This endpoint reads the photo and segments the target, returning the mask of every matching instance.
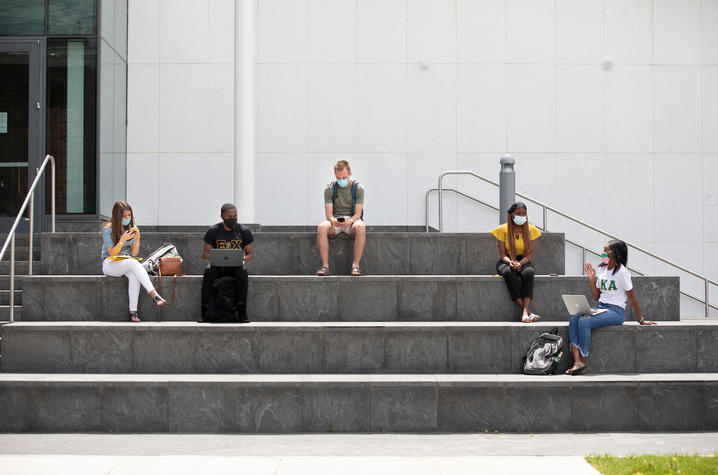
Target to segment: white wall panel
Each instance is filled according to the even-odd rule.
[[[620,64],[647,64],[652,62],[652,0],[605,0],[605,60]]]
[[[458,79],[458,119],[457,128],[459,152],[479,152],[483,151],[502,152],[506,149],[506,66],[502,64],[460,64],[457,69]]]
[[[207,170],[207,179],[206,200],[207,206],[204,219],[206,223],[212,224],[220,221],[220,212],[221,206],[225,203],[233,203],[238,206],[242,205],[235,203],[234,184],[234,157],[233,153],[209,153],[204,160],[204,165]]]
[[[262,0],[257,3],[258,19],[257,35],[258,49],[258,62],[306,62],[307,36],[306,28],[307,6],[306,1],[288,0]]]
[[[356,148],[357,119],[356,112],[356,65],[318,64],[310,64],[308,68],[307,141],[307,152],[353,152]]]
[[[159,56],[159,41],[160,37],[159,24],[159,0],[130,0],[128,6],[128,61],[134,63],[157,63]]]
[[[209,0],[209,63],[234,63],[234,0]]]
[[[234,64],[209,64],[208,96],[208,152],[234,153]]]
[[[507,61],[511,63],[518,62],[541,63],[553,62],[555,57],[554,44],[554,0],[512,0],[507,2]]]
[[[407,66],[403,64],[359,64],[357,72],[357,152],[406,152],[407,145]]]
[[[556,61],[560,63],[603,63],[604,46],[603,3],[595,0],[556,0]]]
[[[654,196],[654,163],[653,156],[649,154],[606,154],[606,220],[612,229],[621,231],[616,233],[628,241],[653,242],[655,237],[653,232],[655,219]]]
[[[261,223],[267,225],[305,225],[307,221],[307,196],[304,185],[307,179],[307,159],[304,153],[280,154],[263,154],[258,154],[257,163],[257,196],[258,218]]]
[[[258,66],[256,83],[257,91],[257,152],[304,152],[306,145],[306,122],[307,104],[306,65],[300,64],[264,64]]]
[[[457,169],[457,161],[456,154],[450,153],[441,154],[437,153],[408,153],[408,172],[408,225],[425,225],[425,201],[427,189],[436,188],[439,175],[445,171]],[[456,229],[456,199],[447,193],[444,197],[444,221],[445,231],[452,231]],[[443,182],[443,187],[452,188],[456,187],[456,179],[452,176],[447,176]],[[435,194],[434,195],[430,215],[435,226],[437,213]]]
[[[507,66],[507,94],[508,98],[507,119],[507,128],[508,150],[512,152],[555,152],[555,132],[556,118],[555,114],[554,73],[554,66],[536,65],[512,65]]]
[[[601,66],[585,65],[587,66],[561,65],[556,68],[557,113],[557,147],[559,152],[603,152],[605,143],[605,132],[604,72]]]
[[[133,212],[136,218],[136,222],[139,226],[148,225],[157,225],[160,221],[158,212],[159,204],[159,186],[158,182],[159,170],[159,161],[157,153],[127,153],[127,169],[132,172],[127,174],[127,199],[133,208]]]
[[[608,180],[605,156],[600,153],[563,153],[556,156],[556,202],[561,204],[561,210],[573,216],[586,220],[595,226],[601,228],[606,226],[605,199],[607,182]]]
[[[307,39],[308,62],[353,62],[356,58],[356,0],[308,0]]]
[[[663,241],[700,241],[702,229],[702,212],[701,207],[696,205],[701,199],[701,173],[700,169],[701,161],[699,155],[657,155],[655,159],[654,185],[655,191],[655,229],[656,237]],[[668,190],[681,190],[677,193],[672,193]]]
[[[408,186],[406,154],[356,154],[350,161],[353,174],[365,188],[365,220],[368,225],[394,225],[406,222],[407,218],[407,190]]]
[[[127,112],[128,116],[127,131],[127,146],[129,152],[157,152],[159,147],[159,64],[128,64]]]
[[[160,34],[160,63],[207,63],[209,56],[209,11],[208,0],[160,0],[160,24],[159,28]]]
[[[514,156],[516,163],[515,167],[516,171],[516,189],[520,192],[532,198],[547,204],[554,203],[556,199],[557,178],[556,177],[556,155],[552,153],[521,153]],[[538,210],[538,207],[532,206],[527,202],[535,214]],[[539,175],[542,179],[536,179]]]
[[[407,13],[408,61],[413,62],[427,61],[432,62],[456,62],[456,13],[454,0],[407,0]]]
[[[506,24],[505,20],[506,10],[506,0],[457,0],[458,62],[481,62],[504,63],[506,59]]]
[[[160,88],[159,99],[160,115],[159,130],[159,152],[206,152],[208,148],[208,116],[209,112],[208,91],[208,64],[160,64]]]
[[[403,62],[407,59],[406,36],[406,0],[357,0],[357,49],[359,62]]]
[[[702,61],[705,64],[718,65],[718,0],[701,0],[701,33],[702,39],[701,43]]]
[[[654,60],[656,64],[700,64],[700,23],[700,0],[654,0]]]
[[[708,153],[718,153],[718,67],[702,67],[702,96],[701,100],[702,120],[702,136],[703,152]]]
[[[655,149],[656,153],[669,152],[681,152],[696,153],[700,152],[701,123],[700,68],[696,66],[656,66],[654,71],[655,97]]]
[[[456,65],[431,64],[427,69],[415,64],[410,64],[408,68],[408,152],[456,152]]]
[[[703,155],[702,172],[702,186],[703,194],[701,198],[702,203],[703,223],[703,240],[718,243],[718,188],[715,183],[718,183],[718,154]],[[714,259],[718,254],[712,254]]]
[[[160,171],[158,179],[159,188],[158,209],[160,223],[166,225],[184,225],[190,223],[201,225],[209,225],[209,219],[207,215],[208,165],[207,154],[171,153],[160,153],[159,158],[159,167]],[[177,189],[197,190],[197,193],[184,192],[178,194]]]
[[[606,85],[606,151],[611,152],[635,152],[644,153],[653,151],[653,70],[645,66],[615,66],[605,75]]]

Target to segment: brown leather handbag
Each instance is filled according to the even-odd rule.
[[[159,261],[159,285],[160,293],[162,293],[162,276],[173,276],[173,283],[172,296],[170,304],[174,303],[176,296],[176,280],[177,276],[182,276],[185,272],[182,271],[182,261],[181,257],[161,257]]]

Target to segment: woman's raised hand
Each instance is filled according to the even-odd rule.
[[[128,240],[133,238],[134,234],[134,231],[130,230],[128,230],[123,233],[120,238],[121,241],[124,242]]]
[[[596,275],[595,271],[591,264],[589,263],[585,263],[584,268],[586,274],[591,280],[595,279]]]

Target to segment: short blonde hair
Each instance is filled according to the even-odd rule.
[[[338,161],[337,161],[334,167],[334,170],[337,171],[347,169],[347,171],[351,172],[351,170],[349,162],[345,160],[340,160]]]

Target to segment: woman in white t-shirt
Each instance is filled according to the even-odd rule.
[[[644,320],[642,312],[634,291],[630,273],[626,267],[627,261],[627,245],[622,241],[612,240],[605,245],[598,270],[594,270],[590,263],[586,263],[584,268],[590,282],[592,297],[598,301],[598,308],[606,311],[593,315],[574,315],[570,318],[569,329],[570,346],[574,359],[574,365],[565,372],[570,375],[586,374],[589,343],[592,329],[612,325],[622,325],[625,319],[625,306],[629,299],[640,325],[655,325],[655,322]]]

